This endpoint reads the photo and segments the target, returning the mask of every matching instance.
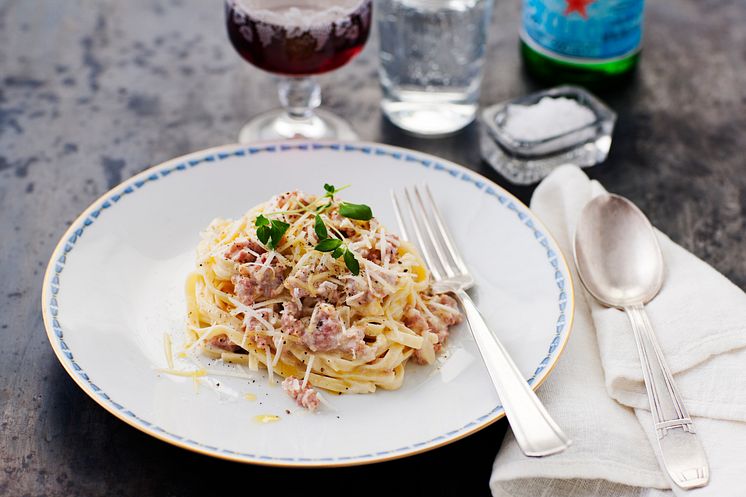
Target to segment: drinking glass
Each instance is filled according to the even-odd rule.
[[[233,46],[242,57],[254,66],[280,76],[278,86],[279,98],[283,108],[257,116],[244,126],[239,135],[239,142],[244,143],[259,140],[298,138],[355,140],[357,136],[349,125],[341,118],[329,112],[317,109],[321,102],[320,86],[311,76],[331,71],[347,63],[362,50],[368,38],[371,22],[372,0],[225,0],[227,30]]]
[[[475,119],[481,84],[486,42],[493,0],[378,0],[376,5],[380,43],[380,77],[383,93],[382,110],[393,123],[411,133],[424,136],[440,136],[457,132]]]

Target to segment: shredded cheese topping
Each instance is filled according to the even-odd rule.
[[[199,350],[210,357],[247,367],[252,372],[265,367],[273,384],[275,375],[302,378],[303,389],[308,384],[338,393],[369,393],[379,388],[396,389],[402,385],[405,364],[412,357],[419,363],[431,364],[441,349],[451,326],[462,318],[453,298],[432,293],[429,273],[422,259],[410,245],[389,232],[374,218],[365,222],[340,216],[339,202],[289,191],[255,207],[237,220],[215,219],[204,232],[197,250],[196,266],[186,281],[188,351]],[[342,258],[314,249],[319,240],[314,227],[317,213],[328,230],[330,237],[338,238],[359,263],[359,274],[353,274]],[[274,250],[259,241],[255,220],[260,215],[289,224],[288,228]]]

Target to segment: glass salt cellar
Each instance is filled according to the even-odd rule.
[[[616,114],[598,99],[582,88],[571,86],[561,86],[487,107],[482,112],[480,118],[480,144],[482,157],[500,173],[515,184],[530,184],[539,181],[560,165],[573,164],[582,167],[590,167],[605,160],[609,151]]]

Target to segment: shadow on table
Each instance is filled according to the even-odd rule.
[[[489,496],[487,479],[507,425],[503,420],[467,438],[436,450],[408,458],[372,465],[343,468],[317,469],[289,469],[255,466],[219,460],[178,448],[148,436],[110,415],[77,387],[53,357],[47,363],[37,365],[48,370],[45,416],[40,417],[28,446],[35,459],[33,465],[25,469],[26,473],[35,467],[56,469],[44,475],[43,482],[37,474],[35,480],[26,479],[18,490],[47,490],[46,495],[169,496],[250,495],[266,489],[282,496],[340,495],[403,495],[454,496],[458,495]]]

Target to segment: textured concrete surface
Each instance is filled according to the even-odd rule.
[[[501,423],[451,446],[405,460],[368,467],[321,471],[292,471],[251,467],[213,460],[165,445],[123,424],[98,407],[72,383],[54,357],[45,337],[39,306],[41,275],[53,247],[70,222],[93,200],[115,184],[150,165],[198,149],[233,141],[241,124],[253,114],[274,106],[272,78],[243,63],[226,40],[221,2],[189,0],[29,0],[0,0],[0,373],[0,495],[87,495],[164,496],[249,492],[261,483],[273,483],[287,493],[325,488],[334,481],[345,491],[365,494],[395,488],[408,493],[488,495],[487,477],[506,424]],[[636,77],[624,87],[599,93],[620,115],[609,160],[592,172],[611,190],[629,196],[670,236],[745,287],[746,174],[743,153],[746,141],[746,10],[742,0],[652,0],[647,7],[646,46]],[[379,112],[374,38],[361,57],[335,74],[323,77],[326,104],[349,119],[364,138],[414,148],[455,160],[500,181],[480,160],[474,126],[454,137],[430,141],[408,137],[384,121]],[[542,86],[524,75],[517,50],[519,1],[498,2],[494,15],[483,101],[489,103],[526,93]],[[510,188],[526,200],[531,188]]]

